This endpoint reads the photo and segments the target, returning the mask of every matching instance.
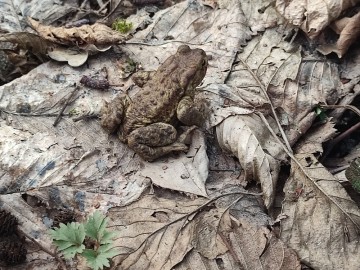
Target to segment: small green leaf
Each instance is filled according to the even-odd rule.
[[[86,235],[95,240],[101,243],[102,238],[103,238],[107,223],[108,219],[98,211],[95,211],[93,215],[89,217],[89,218],[85,225],[84,224]]]
[[[107,244],[105,245],[101,245],[98,250],[98,253],[105,254],[103,255],[107,257],[105,258],[111,258],[119,254],[119,251],[114,248],[112,244]]]
[[[85,238],[85,232],[83,224],[77,223],[78,222],[73,222],[66,225],[61,223],[59,228],[53,229],[55,230],[50,230],[50,234],[52,238],[54,243],[63,253],[66,259],[73,258],[77,253],[81,253],[84,249],[86,247],[82,244]]]
[[[102,238],[100,242],[101,245],[113,243],[113,240],[112,239],[116,236],[116,232],[112,232],[107,230],[105,230]]]
[[[93,270],[103,269],[104,266],[108,267],[110,266],[108,256],[107,258],[106,253],[98,253],[93,250],[87,249],[85,249],[83,253],[81,255],[86,258],[88,264]]]
[[[81,246],[72,246],[62,251],[62,252],[64,255],[65,259],[69,259],[74,258],[77,253],[81,254],[84,251],[85,247],[84,245],[79,245]]]

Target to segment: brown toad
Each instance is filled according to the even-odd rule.
[[[114,100],[109,103],[105,103],[101,113],[101,123],[103,127],[111,132],[117,132],[121,141],[125,143],[144,159],[150,161],[174,151],[180,151],[187,150],[187,146],[182,141],[177,138],[177,131],[174,126],[179,121],[188,126],[195,125],[199,125],[203,118],[201,113],[195,107],[193,101],[195,89],[201,82],[206,74],[207,66],[207,57],[204,51],[200,49],[191,49],[186,45],[181,45],[178,49],[175,55],[170,56],[148,80],[139,92],[130,102],[128,98],[121,96],[117,96]]]

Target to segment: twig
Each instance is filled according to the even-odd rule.
[[[39,114],[26,113],[22,113],[12,112],[1,109],[0,108],[0,112],[2,112],[7,114],[20,116],[31,117],[54,117],[58,115],[58,113]]]
[[[29,235],[23,231],[21,231],[21,234],[26,235],[24,236],[33,242],[33,243],[46,253],[55,258],[60,264],[62,268],[62,269],[66,270],[67,269],[65,264],[61,258],[55,253],[45,247],[41,245],[33,238]]]
[[[73,119],[73,122],[77,122],[82,120],[86,120],[94,118],[98,118],[101,116],[98,114],[83,114],[85,115],[81,115]]]
[[[55,120],[53,124],[54,128],[57,125],[61,118],[63,113],[66,108],[71,102],[71,100],[76,91],[79,89],[79,86],[76,86],[69,96],[65,102],[64,106],[63,106]]]
[[[343,108],[348,109],[352,111],[358,115],[360,118],[360,110],[354,106],[352,105],[320,105],[320,108],[327,109],[332,109]]]
[[[230,75],[232,70],[237,57],[239,53],[239,52],[240,51],[236,50],[233,56],[232,60],[230,64],[230,66],[225,78],[223,83],[226,84],[227,81]]]

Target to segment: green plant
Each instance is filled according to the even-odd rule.
[[[109,259],[119,254],[117,250],[114,249],[113,244],[113,239],[116,234],[117,233],[106,230],[108,219],[97,210],[84,224],[82,223],[74,222],[66,224],[61,223],[59,228],[57,228],[50,230],[50,234],[53,240],[53,242],[64,255],[65,259],[69,259],[73,258],[78,254],[86,258],[88,264],[93,270],[103,269],[104,266],[109,267]],[[84,242],[88,238],[92,244],[92,248],[85,246]]]
[[[325,121],[327,118],[327,116],[324,109],[320,107],[316,107],[315,110],[316,115],[319,117],[320,121]]]
[[[127,22],[126,20],[117,18],[113,23],[112,26],[113,29],[122,33],[126,33],[130,31],[132,29],[133,25],[131,22]]]

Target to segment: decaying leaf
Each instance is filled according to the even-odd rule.
[[[45,39],[58,44],[67,45],[74,45],[79,46],[89,44],[96,44],[103,45],[116,44],[124,41],[125,37],[118,32],[113,30],[105,25],[100,23],[96,23],[92,25],[85,25],[78,27],[69,28],[61,27],[57,27],[47,26],[40,23],[31,18],[27,18],[29,23],[39,35]]]
[[[321,31],[333,21],[337,19],[341,13],[347,9],[356,5],[358,1],[338,0],[340,1],[328,0],[316,0],[312,1],[300,0],[293,0],[289,1],[285,0],[276,0],[276,8],[280,14],[286,18],[289,22],[295,26],[299,27],[311,38],[318,36]]]
[[[343,57],[351,45],[356,41],[357,41],[360,36],[360,12],[350,18],[343,18],[333,23],[333,28],[336,32],[336,33],[340,35],[339,38],[335,44],[326,44],[319,47],[318,50],[325,55],[327,55],[334,51],[337,54],[339,58]]]
[[[265,204],[268,208],[272,203],[274,198],[277,179],[280,167],[280,161],[274,158],[282,152],[282,148],[273,141],[272,136],[266,128],[261,129],[259,127],[262,123],[261,119],[255,115],[249,116],[239,116],[241,115],[227,118],[217,128],[217,138],[221,147],[225,150],[229,151],[237,157],[245,173],[245,177],[248,181],[255,180],[260,182],[264,193],[264,198]]]
[[[281,239],[297,252],[300,258],[308,265],[316,269],[327,269],[332,270],[339,269],[354,270],[359,268],[360,245],[358,240],[360,227],[360,211],[357,205],[349,196],[346,191],[336,179],[318,162],[314,156],[305,154],[295,156],[299,161],[301,168],[293,162],[292,164],[290,177],[284,186],[285,198],[283,205],[282,214],[287,217],[281,221]]]

